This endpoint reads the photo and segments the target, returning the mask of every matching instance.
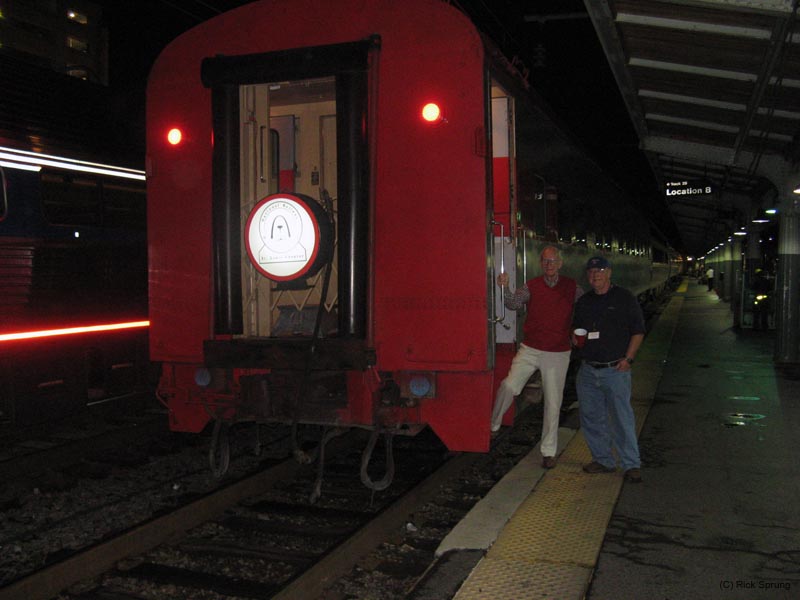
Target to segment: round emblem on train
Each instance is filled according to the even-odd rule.
[[[333,229],[330,219],[324,209],[313,199],[305,195],[280,193],[268,196],[259,201],[250,213],[245,228],[245,245],[250,261],[261,274],[275,281],[288,281],[312,276],[331,259],[333,244]]]

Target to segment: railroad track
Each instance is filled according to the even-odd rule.
[[[321,498],[313,505],[310,498],[318,467],[275,457],[283,446],[283,457],[288,455],[287,427],[274,430],[265,447],[272,458],[257,458],[239,448],[231,460],[231,473],[240,480],[214,484],[208,476],[206,449],[193,448],[206,482],[211,488],[204,492],[187,481],[152,481],[152,489],[138,489],[153,513],[143,521],[118,523],[95,543],[73,542],[66,532],[79,530],[111,513],[122,512],[112,500],[88,508],[72,523],[63,515],[20,532],[19,538],[54,537],[50,553],[41,559],[40,567],[6,582],[0,590],[0,599],[157,598],[315,598],[354,568],[356,562],[415,520],[419,523],[420,507],[445,489],[445,502],[460,504],[464,500],[448,500],[458,474],[488,456],[480,454],[452,455],[431,433],[395,442],[396,482],[387,490],[371,493],[357,481],[365,433],[357,431],[330,441]],[[175,467],[172,459],[153,459],[154,473]],[[100,483],[92,495],[121,495]],[[472,504],[491,488],[491,480],[467,502]],[[16,541],[4,537],[0,542],[4,551],[12,549]],[[151,495],[159,489],[174,490],[172,498]],[[130,473],[119,472],[110,480],[134,478]],[[191,463],[186,470],[187,477],[199,477]],[[441,535],[459,520],[448,518]],[[528,445],[536,442],[535,436],[524,435]],[[375,465],[380,465],[383,458],[376,449]],[[520,455],[507,458],[509,468]],[[22,519],[12,513],[5,521]],[[434,548],[426,548],[431,560]]]
[[[188,530],[216,516],[245,497],[262,493],[281,478],[289,477],[300,466],[292,460],[286,460],[264,472],[259,473],[225,487],[195,501],[99,543],[64,560],[40,570],[0,590],[0,598],[5,599],[21,598],[46,600],[58,594],[63,590],[83,580],[97,576],[113,568],[116,563],[137,554],[147,552],[175,535]]]
[[[352,444],[364,441],[364,436],[353,435],[330,442],[329,454],[348,457],[338,464],[331,459],[322,497],[317,505],[303,504],[300,498],[307,498],[314,469],[291,460],[282,461],[106,540],[1,588],[0,598],[49,599],[62,592],[61,598],[106,597],[122,593],[134,594],[143,585],[151,589],[180,590],[179,597],[189,598],[200,591],[217,593],[218,597],[264,598],[314,598],[408,520],[409,516],[480,455],[450,455],[436,442],[409,441],[413,459],[398,467],[394,489],[372,494],[355,482],[357,470],[347,468],[353,464]],[[236,574],[229,563],[244,563],[251,575]],[[223,574],[213,567],[226,562]],[[176,556],[190,557],[179,566]],[[86,581],[101,576],[100,581]]]
[[[155,411],[145,414],[121,418],[113,425],[86,424],[83,431],[69,430],[63,429],[33,436],[9,445],[0,454],[0,481],[7,482],[22,478],[27,478],[45,468],[52,470],[62,469],[108,452],[113,452],[120,448],[129,448],[147,441],[163,437],[167,433],[166,418],[166,411]]]

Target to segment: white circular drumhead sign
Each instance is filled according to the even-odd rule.
[[[275,280],[290,280],[304,276],[313,264],[319,250],[320,236],[319,224],[311,206],[299,196],[288,194],[278,194],[262,199],[250,213],[245,229],[245,244],[251,262],[263,275]]]

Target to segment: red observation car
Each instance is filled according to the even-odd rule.
[[[151,358],[163,364],[159,390],[174,430],[198,432],[211,422],[266,421],[371,429],[377,435],[413,434],[428,425],[452,451],[487,451],[490,440],[490,416],[495,391],[513,356],[518,327],[513,314],[504,315],[495,278],[502,267],[520,284],[527,267],[554,229],[555,210],[534,226],[524,221],[556,193],[536,189],[549,162],[573,148],[530,92],[527,81],[455,7],[438,0],[264,0],[227,12],[184,33],[163,51],[151,72],[147,95],[147,163]]]

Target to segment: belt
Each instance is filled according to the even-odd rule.
[[[605,362],[583,361],[583,362],[588,365],[592,367],[597,369],[602,368],[610,368],[615,366],[623,359],[619,359],[609,362]]]

